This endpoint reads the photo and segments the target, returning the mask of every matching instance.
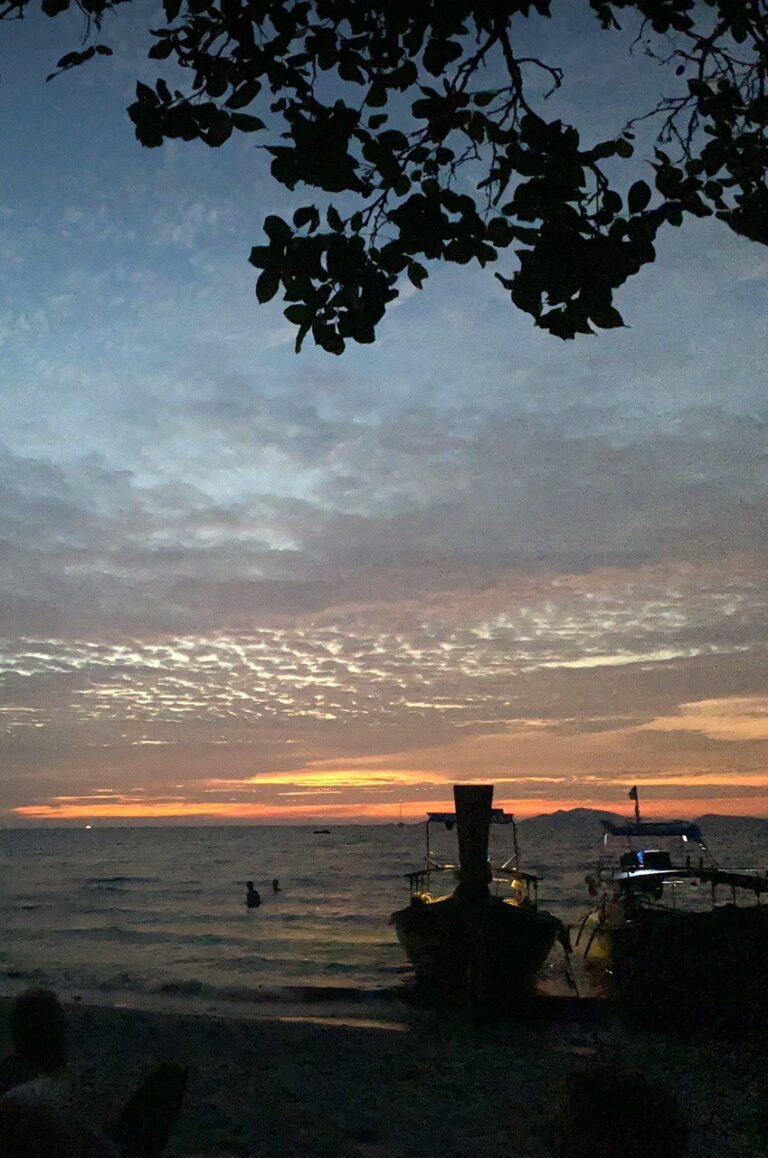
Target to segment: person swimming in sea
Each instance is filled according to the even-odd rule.
[[[272,890],[275,894],[281,891],[281,887],[279,883],[279,879],[275,878],[272,881]]]
[[[254,882],[249,880],[246,884],[247,891],[246,896],[246,906],[249,908],[258,908],[261,904],[261,899],[260,894],[254,886]]]

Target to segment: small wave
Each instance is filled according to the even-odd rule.
[[[102,916],[106,914],[113,915],[119,914],[126,919],[143,925],[160,923],[164,918],[159,914],[127,906],[119,906],[112,904],[107,906],[103,905],[88,905],[80,906],[77,911],[79,916]]]
[[[399,987],[386,987],[368,988],[350,985],[295,984],[279,985],[271,984],[251,986],[239,985],[218,985],[193,977],[166,980],[162,981],[134,974],[121,973],[98,983],[97,988],[104,993],[126,991],[139,995],[196,998],[253,1004],[266,1003],[317,1003],[337,1001],[364,1002],[382,998],[395,998],[399,992]]]
[[[136,876],[119,875],[110,877],[90,877],[85,879],[85,884],[107,884],[158,883],[163,883],[161,878],[154,876]]]
[[[287,1004],[306,1003],[316,1004],[337,1001],[368,1002],[382,998],[393,999],[398,995],[399,990],[395,988],[366,989],[361,987],[330,985],[267,985],[254,988],[242,986],[216,986],[191,980],[186,982],[170,983],[171,989],[162,988],[163,993],[179,992],[189,996],[200,996],[227,1001],[257,1004],[262,1003],[283,1003]]]
[[[197,979],[186,979],[188,980],[170,981],[162,983],[157,987],[159,992],[171,995],[175,994],[183,996],[197,996],[202,995],[207,991],[211,990],[215,987],[209,985]]]
[[[305,972],[309,963],[306,958],[281,956],[274,953],[257,953],[247,947],[245,952],[239,956],[220,957],[217,962],[220,969],[234,972],[250,974],[268,971],[273,974],[282,975],[299,972]]]
[[[112,993],[122,991],[128,991],[138,993],[148,993],[157,991],[157,983],[150,977],[144,974],[132,973],[128,971],[122,971],[110,976],[91,981],[85,978],[80,979],[83,988],[95,988],[104,993]]]
[[[44,977],[44,971],[38,968],[23,969],[11,967],[0,968],[0,977],[10,980],[37,980]]]
[[[127,928],[118,924],[101,928],[82,930],[63,931],[65,935],[84,931],[97,936],[102,935],[110,940],[130,944],[143,944],[203,946],[208,945],[237,948],[237,947],[248,948],[250,942],[246,938],[206,933],[178,932],[136,928]]]

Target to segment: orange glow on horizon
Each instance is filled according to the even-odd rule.
[[[278,806],[266,803],[192,802],[179,800],[158,802],[143,801],[21,806],[11,812],[20,819],[48,821],[83,820],[216,819],[224,821],[251,821],[265,823],[311,823],[317,819],[342,823],[389,823],[400,820],[400,803],[333,803]],[[768,800],[733,795],[726,797],[641,800],[642,816],[650,818],[689,817],[709,812],[731,815],[768,816]],[[497,795],[493,805],[513,813],[519,819],[578,808],[586,808],[630,816],[632,809],[631,803],[623,800],[532,798],[516,802]],[[402,819],[408,823],[423,821],[428,811],[447,811],[453,808],[452,793],[448,792],[436,800],[402,803]]]
[[[316,816],[358,814],[367,815],[369,806],[361,805],[327,804],[284,806],[256,803],[239,804],[228,802],[193,802],[177,800],[154,803],[141,801],[94,804],[66,804],[56,807],[43,804],[18,807],[12,811],[17,815],[30,819],[81,819],[86,820],[101,819],[203,818],[208,816],[234,820],[243,819],[283,820],[287,817],[311,819]]]

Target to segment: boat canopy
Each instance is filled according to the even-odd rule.
[[[662,882],[675,877],[691,877],[698,876],[697,870],[671,866],[664,869],[648,868],[637,868],[621,869],[610,874],[610,879],[619,882],[637,883],[641,885],[645,883]]]
[[[646,821],[618,824],[608,820],[602,821],[605,832],[613,836],[624,837],[683,837],[704,845],[703,835],[699,827],[694,823],[678,820],[653,822]]]
[[[427,823],[444,823],[450,830],[456,823],[456,816],[455,812],[427,812]],[[500,824],[510,824],[514,823],[514,816],[510,813],[505,813],[503,809],[497,808],[491,808],[491,823]]]

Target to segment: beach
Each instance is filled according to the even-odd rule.
[[[182,1158],[322,1158],[421,1158],[430,1152],[452,1158],[547,1158],[552,1127],[568,1073],[602,1053],[658,1077],[676,1094],[692,1129],[688,1158],[749,1158],[766,1153],[758,1123],[767,1051],[760,1042],[727,1044],[694,1034],[687,1040],[628,1029],[606,1006],[564,1007],[564,1017],[542,1016],[525,1023],[500,1023],[474,1031],[465,1013],[416,1010],[399,999],[383,1001],[265,1006],[255,1011],[174,1009],[172,1001],[157,1009],[134,1009],[67,1001],[71,1072],[81,1110],[91,1123],[103,1121],[153,1063],[175,1060],[189,1067],[189,1089],[167,1153]],[[6,1051],[5,1024],[9,1001],[0,1002]]]

